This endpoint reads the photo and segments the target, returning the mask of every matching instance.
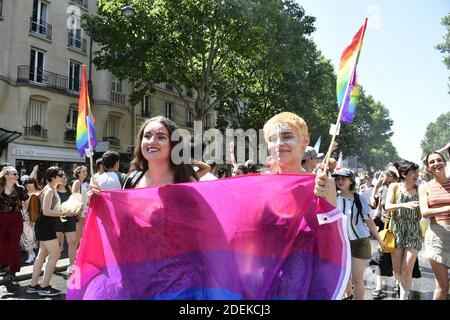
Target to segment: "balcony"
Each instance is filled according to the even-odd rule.
[[[45,139],[47,139],[47,129],[42,128],[42,126],[37,124],[30,127],[24,127],[24,136],[27,137],[35,137]]]
[[[32,16],[31,18],[30,16],[30,29],[29,31],[34,34],[37,34],[47,39],[47,40],[51,40],[52,36],[52,25],[42,21],[38,20],[34,21]]]
[[[126,95],[120,92],[112,90],[110,94],[110,101],[112,105],[121,106],[125,106]]]
[[[76,129],[67,129],[65,132],[64,137],[64,141],[67,142],[75,142],[76,138]]]
[[[103,137],[103,141],[108,141],[112,147],[120,147],[120,139],[116,137],[112,137],[114,136],[110,137]]]
[[[37,68],[31,68],[28,66],[19,66],[18,69],[17,79],[17,83],[29,83],[37,86],[41,86],[55,89],[63,91],[72,94],[79,95],[79,91],[81,87],[81,81],[74,81],[74,79],[61,75]]]
[[[88,0],[70,0],[70,2],[75,4],[87,10],[88,8]]]
[[[69,31],[68,34],[68,47],[72,48],[85,54],[86,54],[87,48],[87,40]]]

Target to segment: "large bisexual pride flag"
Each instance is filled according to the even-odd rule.
[[[92,198],[86,221],[85,230],[67,292],[67,299],[337,299],[341,298],[349,277],[350,267],[350,253],[345,218],[340,211],[313,194],[315,175],[274,175],[251,175],[211,181],[169,185],[139,189],[104,191],[101,196]]]

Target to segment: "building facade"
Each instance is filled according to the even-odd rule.
[[[80,18],[82,14],[97,14],[96,0],[20,0],[0,0],[0,162],[8,162],[14,165],[22,174],[29,173],[35,164],[40,164],[40,171],[51,165],[58,165],[70,173],[75,166],[86,163],[86,159],[78,154],[75,144],[76,126],[78,111],[78,101],[81,84],[81,66],[85,64],[92,80],[93,94],[91,104],[95,122],[97,145],[95,157],[99,157],[105,150],[116,150],[121,156],[124,170],[130,161],[136,133],[146,118],[161,115],[169,117],[180,126],[188,129],[193,127],[193,118],[183,101],[169,83],[154,85],[154,92],[145,96],[139,105],[131,106],[129,100],[133,85],[125,80],[115,79],[110,72],[103,70],[96,70],[95,65],[89,73],[90,37],[81,27]],[[207,126],[214,127],[215,113],[207,117]],[[193,93],[185,90],[186,98],[194,104]],[[94,52],[97,47],[93,41]]]

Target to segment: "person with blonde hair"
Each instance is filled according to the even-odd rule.
[[[10,284],[17,285],[15,273],[19,271],[21,267],[20,252],[20,241],[23,230],[23,222],[22,215],[23,201],[27,200],[29,197],[24,188],[18,184],[19,175],[16,169],[12,166],[5,165],[0,172],[0,267],[6,275],[4,278]]]
[[[80,193],[82,196],[83,205],[81,214],[77,218],[76,229],[76,233],[77,245],[81,241],[87,209],[87,189],[84,184],[84,182],[87,176],[87,166],[77,166],[74,171],[74,177],[75,179],[72,184],[72,193]]]
[[[432,180],[419,186],[420,209],[423,217],[430,219],[430,223],[425,235],[425,252],[424,256],[429,259],[435,278],[436,285],[433,297],[434,300],[446,300],[449,288],[448,273],[450,266],[450,180],[446,175],[446,163],[443,155],[438,152],[432,152],[427,155],[424,162],[428,170],[433,176]]]
[[[293,113],[289,112],[282,112],[269,119],[264,126],[264,137],[267,143],[272,163],[271,166],[275,172],[282,173],[291,173],[295,174],[306,173],[301,164],[306,148],[309,144],[310,138],[307,125],[304,119]],[[316,177],[314,192],[317,196],[322,197],[335,207],[337,206],[337,198],[336,187],[333,179],[327,177],[324,172],[319,171]]]

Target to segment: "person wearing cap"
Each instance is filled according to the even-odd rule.
[[[308,173],[313,173],[313,172],[316,168],[318,161],[324,154],[322,153],[317,153],[317,152],[313,147],[309,146],[307,146],[305,150],[305,152],[302,159],[302,166],[304,170]]]
[[[354,173],[349,169],[343,168],[333,174],[337,187],[340,191],[337,200],[337,207],[347,216],[347,231],[350,243],[352,259],[351,266],[351,278],[347,287],[345,299],[351,299],[360,300],[364,299],[364,294],[365,288],[363,279],[364,271],[368,261],[371,257],[371,248],[369,236],[370,236],[369,229],[379,242],[381,248],[386,249],[386,247],[379,235],[375,224],[370,216],[370,210],[368,200],[357,193],[355,187],[356,186]],[[351,287],[352,283],[354,294],[351,293]]]

